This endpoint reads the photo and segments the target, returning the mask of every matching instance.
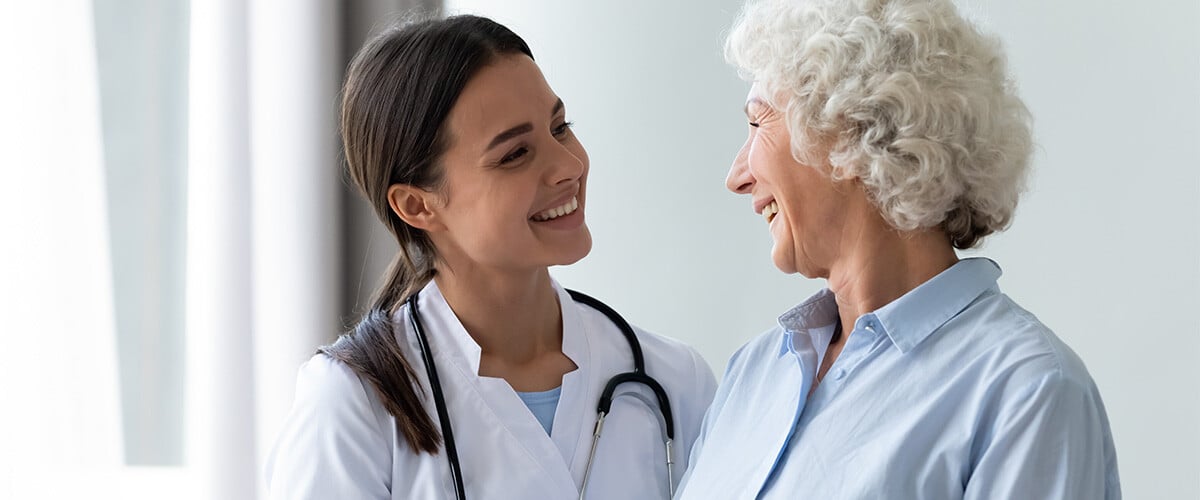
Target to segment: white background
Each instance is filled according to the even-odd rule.
[[[1200,327],[1200,125],[1200,2],[1159,0],[1127,3],[1073,0],[958,1],[963,11],[1003,38],[1020,89],[1035,118],[1035,173],[1011,231],[988,239],[978,254],[996,259],[1004,269],[1001,288],[1057,332],[1085,361],[1102,392],[1112,423],[1126,499],[1200,498]],[[727,192],[722,183],[730,160],[744,139],[745,123],[741,110],[748,87],[722,59],[722,42],[741,4],[741,0],[552,2],[542,0],[451,0],[447,12],[486,14],[512,27],[529,42],[551,85],[563,98],[592,161],[587,219],[596,241],[591,255],[579,264],[553,272],[565,284],[604,299],[637,324],[696,345],[720,375],[728,356],[745,341],[772,326],[777,315],[823,286],[823,282],[780,274],[770,263],[767,230],[746,199]]]

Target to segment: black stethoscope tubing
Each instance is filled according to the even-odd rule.
[[[456,498],[465,499],[465,491],[459,461],[443,393],[431,350],[419,319],[417,300],[418,294],[414,293],[408,300],[410,323],[417,335],[432,392],[440,423],[444,445],[456,491]]]
[[[619,385],[629,382],[643,384],[654,392],[658,401],[660,413],[663,418],[668,444],[674,440],[673,415],[666,392],[660,384],[646,373],[644,358],[640,342],[630,324],[614,310],[602,302],[585,294],[572,290],[567,290],[574,301],[582,303],[602,313],[619,328],[630,347],[634,363],[634,371],[617,374],[608,381],[598,401],[597,410],[601,418],[609,413],[615,391]],[[410,324],[418,338],[442,432],[442,436],[457,498],[462,500],[466,498],[461,467],[445,400],[434,359],[418,311],[418,294],[414,293],[407,300]]]

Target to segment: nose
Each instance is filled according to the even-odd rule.
[[[564,145],[560,145],[552,150],[556,152],[551,160],[552,165],[549,183],[555,185],[579,181],[587,170],[588,164],[588,158],[585,150],[580,146],[578,152],[572,150]]]
[[[729,190],[738,194],[749,194],[755,182],[754,178],[750,171],[748,160],[750,146],[751,142],[748,140],[738,152],[731,166],[726,179],[726,185]]]

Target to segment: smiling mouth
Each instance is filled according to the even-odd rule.
[[[772,222],[776,215],[779,211],[778,203],[777,201],[773,201],[763,208],[762,214],[768,224]]]
[[[577,197],[573,197],[567,203],[561,206],[552,208],[534,215],[529,219],[540,222],[552,220],[573,213],[578,209],[579,205]]]

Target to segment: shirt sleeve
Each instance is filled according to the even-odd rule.
[[[964,496],[964,500],[979,500],[1003,498],[1040,499],[1093,499],[1120,500],[1121,494],[1110,428],[1098,391],[1090,379],[1080,380],[1066,377],[1059,371],[1053,371],[1033,383],[997,411],[991,427],[982,431]]]
[[[281,432],[269,455],[265,470],[268,498],[283,500],[346,498],[383,500],[390,498],[390,473],[392,446],[390,435],[385,431],[388,420],[377,400],[371,397],[361,380],[347,365],[318,354],[301,367],[297,380],[295,401]]]
[[[742,346],[731,356],[726,368],[723,379],[719,385],[713,380],[714,388],[708,394],[709,407],[703,414],[698,430],[687,459],[687,469],[681,478],[678,487],[678,491],[682,492],[689,481],[698,459],[702,453],[706,438],[711,429],[712,424],[723,409],[725,403],[731,391],[733,377],[730,375],[746,347]],[[699,362],[707,364],[700,358]]]
[[[699,353],[693,348],[688,348],[692,356],[694,379],[691,393],[694,400],[687,403],[691,411],[678,411],[682,419],[680,428],[683,447],[681,459],[687,465],[694,445],[699,442],[702,421],[713,399],[717,385],[711,368]]]

